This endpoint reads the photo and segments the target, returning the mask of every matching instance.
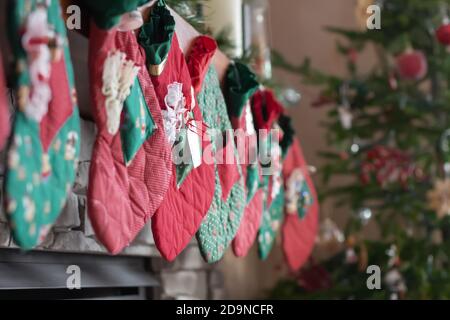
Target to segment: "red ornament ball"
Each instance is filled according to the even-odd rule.
[[[450,45],[450,23],[449,23],[441,25],[441,26],[435,31],[436,37],[440,43],[446,46]]]
[[[399,74],[403,79],[414,80],[418,80],[422,78],[426,75],[428,68],[427,61],[425,55],[420,51],[414,50],[416,51],[408,51],[397,56],[396,59],[397,69]]]

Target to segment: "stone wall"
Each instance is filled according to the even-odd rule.
[[[153,269],[157,274],[161,284],[159,295],[163,299],[225,299],[223,274],[218,269],[216,265],[210,265],[204,262],[201,256],[195,238],[173,263],[169,263],[161,259],[152,259],[152,265]]]

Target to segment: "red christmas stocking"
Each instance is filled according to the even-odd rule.
[[[4,80],[3,65],[3,61],[0,54],[0,151],[2,150],[6,142],[7,138],[9,134],[10,126],[9,108],[6,93],[6,84]]]
[[[252,199],[247,205],[244,212],[239,228],[233,241],[233,250],[234,254],[238,257],[245,257],[255,241],[259,228],[263,211],[264,193],[264,188],[259,187]],[[262,176],[261,175],[261,171],[259,167],[258,177]]]
[[[88,195],[88,211],[97,237],[111,253],[117,254],[132,241],[160,205],[168,189],[172,173],[171,152],[164,134],[162,117],[155,92],[146,68],[145,57],[141,52],[135,35],[132,31],[120,32],[115,28],[108,30],[99,29],[95,24],[91,22],[89,55],[91,98],[98,132],[92,157]]]
[[[209,84],[208,88],[205,88],[203,96],[205,100],[204,107],[202,107],[203,116],[205,119],[205,112],[203,109],[208,108],[207,113],[211,113],[215,116],[214,121],[212,114],[210,117],[211,121],[205,121],[210,129],[223,131],[222,140],[219,149],[215,150],[215,156],[217,164],[217,169],[220,180],[222,196],[222,201],[227,201],[231,190],[235,184],[239,181],[240,177],[236,163],[228,163],[227,158],[235,159],[236,150],[231,133],[231,125],[228,126],[229,122],[220,117],[224,116],[222,106],[225,106],[225,114],[226,110],[223,96],[215,97],[216,101],[207,101],[213,99],[214,93],[209,94],[207,93],[215,91],[215,80],[213,84]],[[195,40],[188,58],[188,67],[190,72],[192,84],[197,97],[201,91],[203,86],[203,82],[208,73],[214,73],[208,67],[210,60],[216,51],[217,45],[214,39],[204,36],[200,36]],[[220,105],[215,109],[208,105]],[[209,75],[210,79],[218,76],[216,75]]]
[[[294,139],[292,145],[288,150],[283,166],[283,175],[285,183],[285,197],[286,201],[285,208],[285,220],[282,227],[282,243],[285,258],[291,270],[296,271],[306,262],[313,248],[316,236],[318,223],[319,206],[315,189],[309,174],[307,164],[305,160],[298,140]]]
[[[242,172],[245,182],[246,205],[241,223],[233,241],[233,250],[236,256],[246,256],[255,239],[260,222],[263,209],[263,191],[260,187],[262,182],[262,172],[258,161],[257,136],[250,103],[250,99],[253,94],[259,87],[255,74],[246,66],[240,63],[231,63],[227,70],[226,81],[226,96],[228,105],[228,112],[233,127],[236,131],[237,136],[236,140]]]
[[[171,261],[184,249],[198,229],[212,202],[215,188],[215,178],[214,165],[205,163],[202,158],[203,149],[208,148],[210,142],[205,133],[201,111],[197,104],[188,69],[175,32],[175,22],[163,1],[159,1],[152,9],[149,21],[144,24],[139,35],[139,41],[146,54],[147,64],[163,115],[165,132],[173,152],[172,177],[169,188],[164,199],[152,220],[152,229],[155,243],[161,254],[165,259]]]
[[[240,167],[237,163],[237,154],[231,132],[231,124],[228,117],[226,104],[221,89],[217,73],[213,65],[208,64],[216,50],[217,45],[214,39],[204,36],[200,36],[194,42],[188,58],[188,65],[200,108],[212,140],[211,147],[211,157],[214,161],[216,170],[215,179],[215,191],[211,206],[197,233],[197,237],[200,249],[204,258],[208,262],[214,262],[220,260],[234,237],[241,220],[245,205],[244,181],[240,173]],[[223,137],[227,137],[225,144]],[[226,156],[232,156],[231,160]]]
[[[260,148],[264,145],[272,147],[276,153],[272,154],[267,154],[275,157],[269,163],[265,164],[264,173],[264,183],[261,184],[255,196],[257,197],[264,198],[264,201],[258,201],[257,206],[253,206],[252,210],[247,210],[242,221],[233,243],[233,247],[234,253],[238,256],[245,256],[252,246],[262,222],[263,206],[265,201],[266,211],[270,210],[270,206],[281,190],[282,185],[281,176],[281,152],[276,152],[279,147],[277,137],[273,136],[271,130],[275,128],[276,122],[283,109],[283,108],[276,100],[272,92],[267,90],[260,90],[253,95],[251,103],[253,117],[258,136]],[[268,222],[273,224],[273,221]]]

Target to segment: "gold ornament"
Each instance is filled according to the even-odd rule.
[[[356,236],[352,235],[349,235],[346,240],[346,243],[347,247],[353,247],[355,246],[357,241]]]
[[[447,215],[450,215],[450,179],[445,179],[443,180],[437,180],[435,181],[433,189],[427,192],[428,206],[430,209],[434,210],[439,218],[442,218]]]
[[[363,272],[367,269],[368,263],[368,252],[367,247],[364,242],[362,242],[359,249],[360,249],[359,253],[358,270],[362,272]]]
[[[358,0],[355,9],[355,15],[356,21],[358,28],[362,30],[366,30],[367,28],[367,20],[370,16],[371,15],[367,13],[367,9],[369,6],[374,4],[374,0]]]

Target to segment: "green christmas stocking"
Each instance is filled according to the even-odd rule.
[[[258,240],[260,257],[265,260],[270,252],[283,219],[285,194],[283,188],[282,165],[284,154],[283,146],[289,143],[289,134],[284,135],[284,128],[279,125],[283,118],[283,106],[277,101],[273,92],[267,89],[261,89],[252,98],[252,108],[254,115],[256,127],[259,129],[260,137],[259,142],[264,154],[270,150],[270,161],[268,165],[263,164],[263,169],[266,175],[264,178],[265,199],[263,216],[259,231]],[[268,130],[267,133],[261,130]]]
[[[259,254],[261,259],[265,260],[268,256],[272,248],[278,231],[282,223],[284,211],[284,195],[283,182],[281,172],[282,159],[281,154],[281,149],[279,145],[279,141],[270,135],[266,142],[272,150],[280,150],[278,151],[272,151],[281,156],[279,158],[275,157],[273,165],[273,174],[264,176],[265,183],[264,184],[265,191],[264,208],[262,220],[258,234]]]
[[[13,125],[12,141],[8,150],[7,170],[5,180],[6,208],[15,242],[24,249],[30,249],[39,243],[45,236],[65,204],[67,194],[71,189],[75,176],[75,172],[79,154],[79,121],[73,73],[66,34],[65,24],[61,16],[59,1],[18,0],[13,2],[10,11],[10,34],[17,72],[15,82],[17,93],[18,108]]]
[[[211,153],[214,157],[215,175],[215,189],[212,203],[197,233],[197,237],[202,254],[205,260],[211,263],[220,260],[234,237],[239,226],[246,202],[244,183],[240,167],[237,163],[235,144],[230,142],[227,146],[232,148],[234,162],[229,164],[224,162],[217,152],[219,148],[223,146],[220,142],[220,138],[232,128],[228,116],[225,101],[221,91],[218,76],[214,66],[209,64],[217,46],[212,38],[200,36],[195,41],[188,59],[188,64],[195,89],[200,91],[197,97],[205,123],[211,133]],[[234,182],[226,183],[221,179],[219,167],[231,179],[236,170],[240,178]],[[224,188],[231,183],[231,189],[224,198]]]

